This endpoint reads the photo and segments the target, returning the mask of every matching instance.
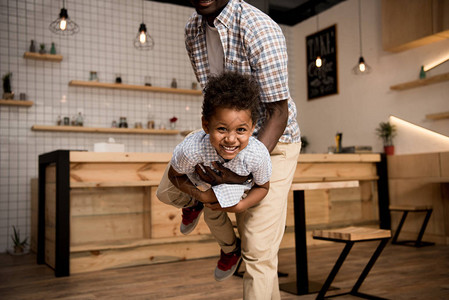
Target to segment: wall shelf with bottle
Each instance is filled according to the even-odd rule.
[[[443,112],[439,113],[429,114],[426,115],[426,119],[432,120],[449,119],[449,111],[447,112]]]
[[[33,105],[34,103],[33,101],[15,100],[8,100],[0,99],[0,105],[9,106],[16,106],[29,107]]]
[[[62,61],[63,57],[64,56],[56,54],[52,54],[44,53],[46,54],[41,54],[37,52],[25,52],[23,57],[26,59],[40,60],[47,61],[59,62]]]
[[[170,88],[150,86],[140,85],[134,85],[119,83],[107,83],[95,81],[85,81],[73,80],[69,82],[69,86],[83,87],[105,88],[109,89],[130,90],[143,91],[165,93],[181,94],[192,95],[200,95],[203,93],[199,90],[189,89]]]
[[[390,87],[391,90],[399,90],[397,91],[405,90],[417,87],[424,86],[441,82],[445,81],[449,81],[449,73],[445,73],[433,76],[424,79],[420,79],[395,85]]]
[[[39,131],[62,132],[73,132],[96,133],[107,133],[130,134],[141,134],[164,135],[175,135],[179,134],[179,130],[159,129],[154,129],[132,128],[108,128],[94,127],[72,126],[63,126],[41,125],[34,125],[30,128],[34,131]]]

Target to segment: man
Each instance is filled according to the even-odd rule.
[[[190,0],[196,11],[187,22],[185,30],[185,44],[195,75],[203,88],[206,84],[209,76],[226,70],[252,75],[259,84],[261,95],[260,117],[253,133],[267,148],[271,155],[272,167],[272,175],[268,194],[260,203],[240,213],[236,213],[237,224],[241,240],[241,252],[246,265],[246,271],[244,277],[244,299],[280,299],[277,271],[277,255],[285,226],[288,194],[295,170],[300,149],[300,133],[296,118],[296,107],[290,96],[288,87],[287,52],[284,36],[279,26],[264,13],[241,0]],[[231,172],[220,167],[215,167],[220,171],[218,175],[209,168],[197,168],[200,177],[212,184],[237,182]],[[216,205],[205,204],[204,218],[209,227],[222,226],[226,210]],[[238,241],[234,239],[217,240],[222,248],[227,247],[230,253],[236,253],[239,249]],[[199,216],[198,209],[183,209],[183,221],[196,222],[192,214]],[[165,189],[168,185],[165,175],[159,186]],[[240,182],[249,179],[244,177]]]

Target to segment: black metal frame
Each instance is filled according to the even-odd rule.
[[[405,210],[391,210],[394,211],[402,211],[403,213],[401,220],[392,239],[392,244],[396,244],[416,247],[420,247],[434,245],[434,242],[426,242],[422,241],[423,236],[429,220],[433,211],[432,207],[427,209],[411,210],[403,209]],[[417,238],[415,241],[409,240],[398,241],[398,238],[406,218],[409,212],[427,212]]]
[[[389,230],[391,229],[391,219],[389,207],[389,192],[388,177],[387,158],[386,154],[381,154],[381,161],[376,164],[377,174],[379,178],[377,179],[378,197],[379,221],[379,225],[380,229],[384,229]]]
[[[390,238],[374,239],[359,241],[349,241],[318,237],[313,238],[317,239],[338,242],[342,242],[346,244],[339,257],[334,265],[325,282],[318,294],[316,299],[322,299],[344,295],[351,295],[367,299],[386,299],[379,297],[359,292],[359,290],[363,282],[372,268],[388,242]],[[354,244],[357,242],[373,241],[376,240],[381,240],[378,246],[360,275],[355,284],[349,292],[334,294],[330,296],[326,296],[326,294],[349,253]]]
[[[293,190],[294,206],[294,215],[295,237],[295,247],[296,269],[296,281],[280,284],[280,289],[287,292],[297,295],[303,295],[317,292],[322,287],[320,283],[309,281],[308,276],[307,250],[306,233],[305,208],[305,194],[304,190]]]
[[[39,188],[38,211],[38,231],[37,264],[45,264],[45,227],[46,173],[46,168],[51,164],[56,164],[56,193],[55,228],[55,277],[70,276],[69,262],[70,252],[70,186],[69,171],[70,165],[69,156],[70,150],[58,150],[44,154],[39,155]]]

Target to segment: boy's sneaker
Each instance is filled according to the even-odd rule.
[[[182,222],[180,226],[180,231],[185,235],[186,235],[193,231],[197,225],[204,207],[203,203],[202,203],[198,201],[196,205],[192,207],[182,208]]]
[[[239,249],[235,251],[228,254],[225,253],[221,250],[220,258],[217,264],[217,266],[215,270],[214,275],[216,281],[222,281],[227,279],[233,275],[236,270],[239,263],[241,259],[241,252],[240,247]]]

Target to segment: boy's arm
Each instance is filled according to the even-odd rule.
[[[240,213],[257,204],[267,195],[269,188],[269,181],[262,185],[254,185],[248,193],[247,196],[238,203],[232,207],[222,208],[219,203],[208,203],[204,205],[213,210],[219,210],[223,211],[228,212]]]
[[[201,202],[206,203],[210,203],[218,201],[212,189],[208,189],[207,191],[202,191],[197,188],[190,180],[186,174],[182,174],[177,172],[171,165],[168,172],[168,176],[169,180],[173,183],[173,185],[183,192],[191,196],[195,199]]]

